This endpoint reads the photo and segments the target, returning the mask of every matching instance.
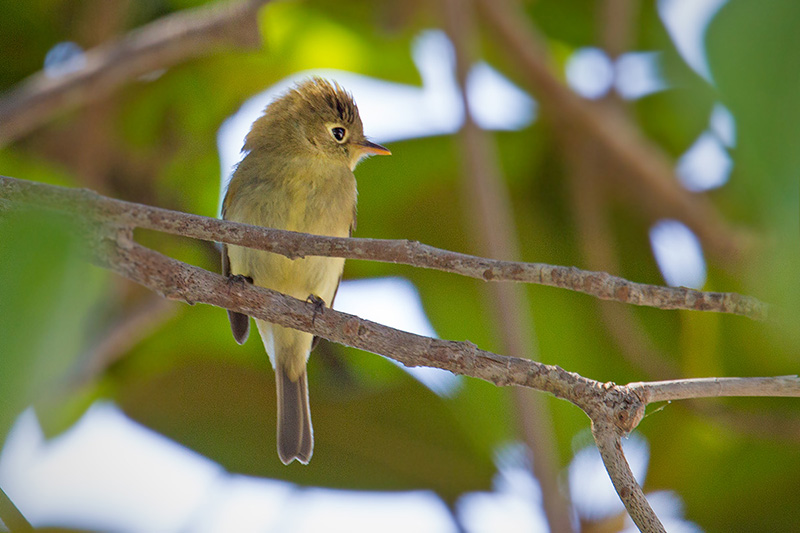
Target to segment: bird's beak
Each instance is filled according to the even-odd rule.
[[[376,143],[366,140],[363,141],[356,144],[360,152],[364,155],[391,155],[391,152],[385,147]]]

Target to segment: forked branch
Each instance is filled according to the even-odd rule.
[[[527,359],[505,356],[482,350],[470,342],[445,341],[405,332],[327,308],[320,310],[312,304],[267,289],[244,284],[232,284],[222,276],[170,258],[136,243],[132,237],[135,226],[278,252],[291,257],[316,254],[404,263],[468,275],[483,270],[512,274],[474,278],[536,282],[518,274],[528,268],[537,269],[547,265],[497,262],[401,241],[377,241],[365,239],[333,239],[231,223],[109,199],[87,191],[78,191],[0,177],[0,199],[6,199],[5,216],[13,216],[13,210],[34,207],[52,209],[82,221],[89,229],[83,237],[93,261],[172,300],[210,304],[320,336],[334,342],[390,357],[408,366],[429,366],[484,380],[500,386],[522,386],[553,394],[578,406],[589,416],[600,453],[619,495],[637,526],[644,531],[663,531],[663,527],[647,503],[644,493],[634,480],[619,444],[620,437],[628,434],[641,422],[647,405],[658,401],[723,396],[800,396],[800,379],[796,376],[753,378],[716,378],[634,383],[624,386],[596,381],[554,366]]]

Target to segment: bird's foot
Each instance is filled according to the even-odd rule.
[[[253,284],[253,280],[252,277],[246,276],[240,274],[228,276],[227,280],[229,284]]]
[[[313,304],[314,308],[312,318],[312,326],[314,325],[316,317],[322,311],[325,306],[325,301],[320,297],[314,294],[310,294],[305,301]]]

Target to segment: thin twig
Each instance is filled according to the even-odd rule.
[[[274,252],[293,258],[311,255],[340,257],[402,264],[438,270],[487,281],[513,281],[558,287],[583,293],[605,300],[664,309],[681,309],[719,312],[744,316],[757,320],[766,320],[769,306],[753,297],[732,293],[707,292],[681,287],[667,287],[637,283],[603,272],[592,272],[569,267],[488,259],[440,249],[412,241],[326,237],[247,225],[111,199],[86,190],[71,189],[0,176],[0,197],[20,203],[45,207],[59,211],[97,218],[122,226],[155,230],[200,239],[239,245]]]
[[[798,387],[800,380],[796,374],[778,377],[764,378],[740,378],[736,377],[720,378],[699,378],[637,383],[633,383],[628,386],[635,390],[642,389],[648,403],[695,398],[722,397],[735,397],[761,395],[780,396],[800,396],[800,391]]]
[[[636,480],[624,455],[621,444],[620,437],[609,428],[593,421],[592,432],[604,464],[615,488],[636,526],[644,533],[666,533],[665,528],[653,511]]]
[[[212,6],[183,11],[164,17],[130,33],[120,40],[105,44],[86,52],[86,66],[79,71],[54,78],[43,72],[35,73],[0,99],[0,147],[41,125],[57,114],[108,94],[128,82],[148,73],[160,70],[224,47],[239,47],[254,48],[261,43],[256,12],[267,0],[244,0],[236,3],[213,4]]]

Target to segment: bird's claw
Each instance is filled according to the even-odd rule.
[[[313,304],[314,308],[312,316],[312,326],[314,325],[316,317],[322,311],[325,306],[325,301],[320,297],[314,294],[310,294],[305,301]]]
[[[228,276],[227,280],[229,284],[239,283],[243,284],[247,283],[249,284],[253,284],[253,280],[252,277],[246,276],[240,274]]]

